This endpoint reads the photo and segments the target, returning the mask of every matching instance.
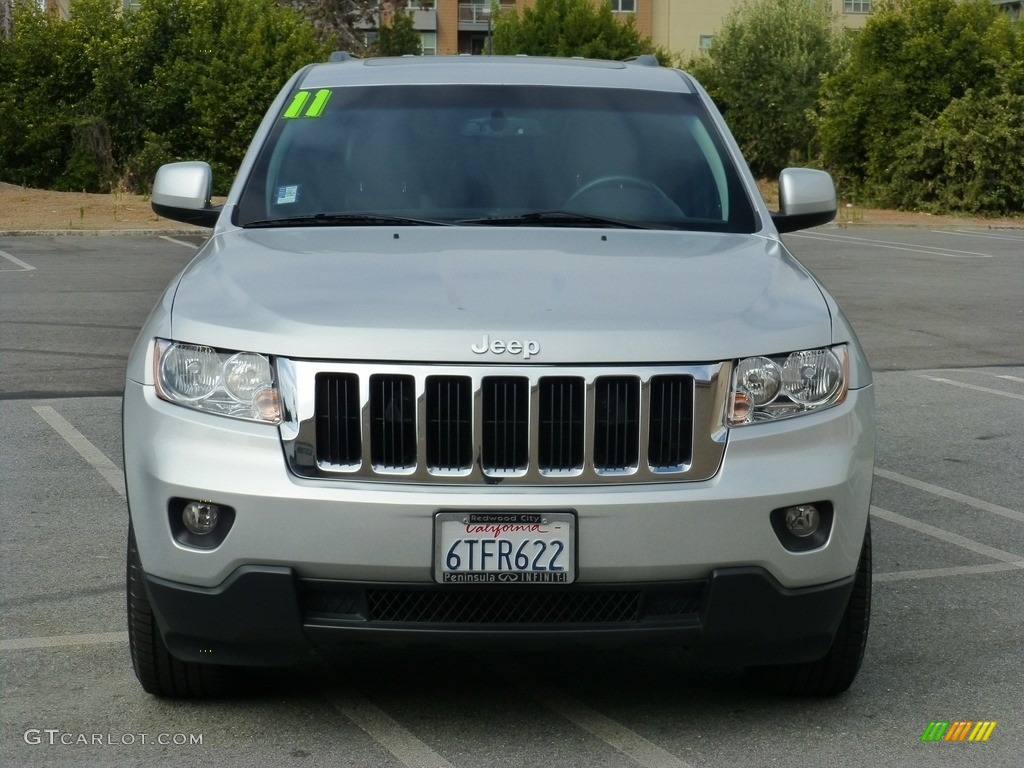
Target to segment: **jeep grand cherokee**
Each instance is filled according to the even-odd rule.
[[[657,643],[749,668],[756,677],[798,693],[831,694],[848,688],[860,665],[868,628],[870,585],[869,505],[874,445],[871,373],[853,331],[831,295],[785,248],[780,233],[829,222],[836,206],[832,180],[822,171],[789,168],[780,175],[780,210],[769,212],[721,116],[694,78],[646,58],[626,63],[517,57],[340,59],[299,70],[280,92],[258,130],[223,206],[210,205],[211,170],[204,162],[175,163],[159,170],[151,197],[157,213],[211,227],[212,235],[155,306],[130,357],[124,400],[125,471],[130,507],[127,601],[132,661],[144,689],[166,697],[220,692],[232,667],[291,664],[320,644],[409,643],[537,645]]]

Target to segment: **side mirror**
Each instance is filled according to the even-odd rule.
[[[180,222],[212,228],[217,223],[222,207],[211,205],[212,183],[213,179],[212,170],[206,162],[189,161],[163,165],[158,169],[153,186],[151,205],[157,215]]]
[[[774,223],[780,234],[808,228],[828,223],[834,219],[837,211],[836,193],[832,178],[827,172],[804,168],[787,168],[782,171],[779,177],[779,211],[771,214]]]

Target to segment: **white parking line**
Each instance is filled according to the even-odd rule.
[[[871,505],[870,510],[872,516],[901,526],[968,550],[977,554],[1002,562],[1015,565],[1021,562],[1021,556],[980,543],[959,535],[899,514]]]
[[[0,640],[0,651],[26,650],[61,647],[74,647],[92,645],[124,643],[128,642],[128,632],[111,632],[109,633],[82,634],[42,637],[9,639]]]
[[[192,249],[198,249],[199,246],[185,241],[179,240],[175,238],[161,234],[160,238],[172,243],[186,247]]]
[[[882,583],[969,575],[980,574],[988,574],[1016,570],[1024,570],[1024,559],[1013,562],[1004,562],[980,565],[948,567],[944,568],[912,570],[882,573],[873,573],[872,578],[873,583]]]
[[[873,247],[911,252],[933,256],[943,256],[953,258],[994,258],[991,254],[964,251],[936,246],[923,246],[913,247],[907,244],[897,242],[819,233],[812,234],[801,233],[788,235],[790,237],[822,240],[832,242],[846,242],[869,245]]]
[[[1024,513],[994,504],[894,472],[876,467],[874,471],[875,475],[954,501],[1019,522],[1024,522]]]
[[[944,378],[925,375],[919,377],[935,382],[942,383],[967,389],[1005,397],[1015,399],[1024,400],[1024,394],[1012,393],[971,384],[956,381]]]
[[[340,693],[334,693],[329,696],[330,703],[343,715],[391,753],[396,759],[409,768],[453,768],[451,764],[382,710],[351,689]]]
[[[16,270],[10,269],[0,269],[0,272],[5,271],[32,271],[36,269],[34,266],[30,265],[10,254],[4,251],[0,251],[0,255],[20,267],[21,268]]]
[[[522,688],[544,705],[646,768],[692,768],[690,764],[684,761],[617,722],[588,707],[580,702],[553,689],[531,684],[528,688]]]
[[[126,493],[123,472],[115,465],[81,433],[50,406],[33,406],[33,410],[45,421],[108,482],[111,487],[122,497],[126,497]]]
[[[962,236],[983,238],[1014,242],[1020,242],[1024,241],[1024,232],[1017,236],[985,232],[981,232],[954,230],[932,230],[932,232],[940,234],[950,234]]]

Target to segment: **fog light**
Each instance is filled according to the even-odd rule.
[[[201,535],[209,534],[217,525],[219,514],[218,505],[207,502],[200,502],[194,501],[186,504],[182,511],[182,521],[186,529],[192,534]]]
[[[820,523],[820,517],[818,509],[812,505],[802,505],[794,507],[787,508],[785,512],[785,524],[788,531],[796,537],[803,538],[813,535],[818,530]]]

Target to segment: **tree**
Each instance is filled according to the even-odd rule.
[[[0,39],[0,140],[0,178],[35,186],[47,185],[65,171],[74,142],[74,126],[77,106],[88,94],[86,67],[80,47],[69,45],[71,27],[57,22],[32,0],[17,0],[12,8],[12,35],[7,39]]]
[[[13,0],[0,0],[0,37],[5,39],[10,37],[12,31],[13,17]]]
[[[1012,122],[1000,118],[998,105],[1012,106],[1015,100],[1002,97],[1021,93],[1021,42],[1015,27],[987,0],[890,0],[879,5],[861,33],[855,37],[848,62],[825,80],[820,106],[819,138],[825,164],[849,187],[875,203],[913,207],[916,194],[907,190],[908,174],[924,185],[945,185],[954,167],[945,155],[949,146],[939,134],[952,138],[953,125],[959,125],[966,113],[953,104],[963,98],[982,110],[976,120],[997,119],[1001,130],[1013,131]],[[934,193],[919,185],[923,197],[935,201]],[[929,125],[946,113],[941,125]],[[972,127],[983,130],[980,121]]]
[[[318,38],[337,50],[342,50],[359,54],[366,53],[365,31],[373,26],[380,10],[381,0],[276,0],[282,5],[296,11],[312,23],[317,32]]]
[[[1024,94],[1006,88],[999,93],[989,94],[969,91],[962,97],[955,99],[933,120],[922,119],[900,137],[891,173],[883,186],[887,204],[906,209],[921,209],[933,212],[955,211],[974,214],[1019,214],[1024,208]]]
[[[390,24],[382,23],[378,31],[378,37],[373,48],[374,55],[385,56],[418,55],[422,53],[421,35],[414,28],[412,16],[404,11],[396,10],[391,15]]]
[[[646,53],[654,53],[660,60],[668,61],[671,57],[638,32],[632,15],[624,22],[617,21],[607,0],[597,7],[589,0],[537,0],[536,4],[521,11],[510,10],[495,14],[492,35],[494,52],[498,54],[525,54],[539,56],[577,56],[600,59],[619,60]]]
[[[838,66],[846,50],[846,38],[823,3],[804,0],[748,0],[728,13],[710,49],[690,61],[687,66],[706,89],[726,118],[755,174],[772,178],[786,165],[807,163],[816,127],[807,113],[816,105],[823,77]]]
[[[219,190],[225,191],[267,107],[289,76],[301,66],[328,58],[331,44],[318,40],[314,28],[297,13],[278,5],[272,0],[146,0],[133,22],[133,35],[121,60],[131,105],[139,112],[135,130],[123,143],[125,169],[136,187],[149,182],[157,164],[176,159],[205,159],[213,166]]]
[[[140,192],[146,189],[158,164],[177,159],[195,158],[209,161],[216,171],[220,192],[226,189],[267,106],[290,75],[303,64],[326,59],[330,46],[318,41],[311,23],[271,0],[144,0],[139,11],[125,11],[120,0],[75,0],[71,21],[64,22],[40,10],[35,0],[15,0],[13,37],[0,41],[0,173],[0,177],[40,187],[105,191],[119,184]]]

